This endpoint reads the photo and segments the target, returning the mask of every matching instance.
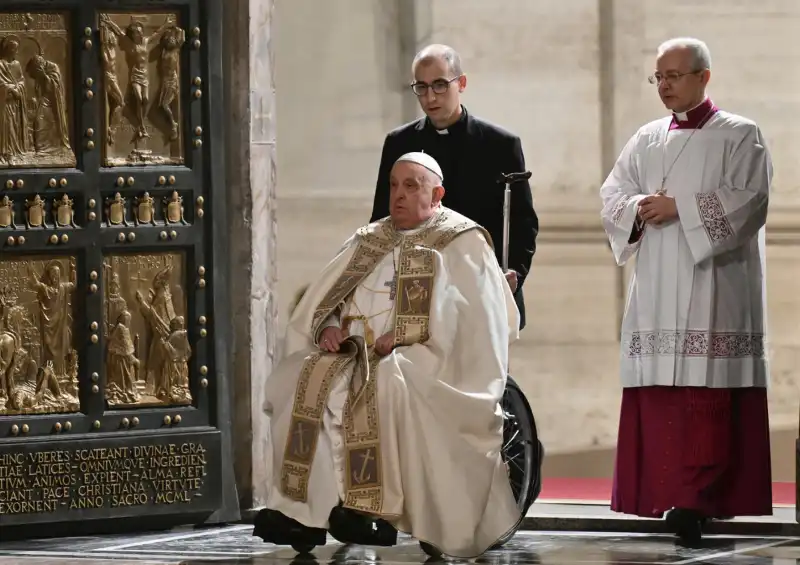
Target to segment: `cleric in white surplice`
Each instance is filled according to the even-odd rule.
[[[654,83],[663,102],[672,114],[641,127],[625,146],[601,190],[603,223],[619,266],[635,257],[636,263],[622,328],[621,371],[623,394],[612,510],[643,516],[660,517],[666,512],[671,529],[683,539],[698,540],[706,519],[742,515],[772,514],[770,455],[767,399],[768,367],[765,352],[765,226],[772,173],[771,157],[759,128],[752,120],[718,109],[704,93],[711,75],[709,50],[702,41],[687,38],[668,41],[659,48]]]

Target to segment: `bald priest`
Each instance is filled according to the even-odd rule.
[[[270,419],[272,469],[267,506],[258,516],[254,533],[270,543],[306,546],[324,545],[326,531],[344,544],[394,545],[399,529],[449,555],[465,558],[479,555],[517,526],[520,516],[501,455],[503,420],[499,406],[506,384],[509,342],[518,338],[519,314],[486,232],[474,222],[442,206],[442,172],[437,162],[427,154],[412,153],[401,156],[391,169],[390,216],[359,229],[304,293],[293,313],[287,329],[285,357],[267,381],[265,410]]]

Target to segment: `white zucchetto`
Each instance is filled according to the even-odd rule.
[[[443,183],[443,174],[441,168],[436,160],[428,154],[421,152],[410,152],[403,155],[397,159],[396,163],[401,161],[417,163],[437,175]]]

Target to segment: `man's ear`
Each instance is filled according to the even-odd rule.
[[[432,199],[432,204],[439,204],[443,198],[445,193],[445,189],[442,185],[438,185],[433,188]]]

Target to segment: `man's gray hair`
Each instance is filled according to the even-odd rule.
[[[461,76],[463,73],[460,55],[452,47],[441,44],[432,44],[419,51],[412,62],[412,75],[417,65],[417,64],[439,59],[443,60],[447,65],[449,71],[453,73],[453,77]]]
[[[662,43],[658,48],[657,55],[659,57],[667,51],[677,48],[685,48],[689,50],[692,55],[692,69],[698,71],[707,69],[711,69],[711,56],[710,51],[707,45],[704,41],[694,38],[688,37],[681,37],[668,40]]]

